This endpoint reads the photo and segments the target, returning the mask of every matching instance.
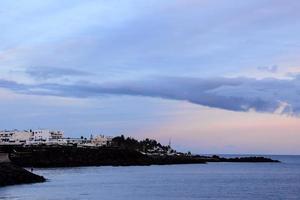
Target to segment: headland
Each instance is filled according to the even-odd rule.
[[[21,167],[27,167],[31,168],[36,167],[42,168],[53,167],[101,166],[137,166],[160,165],[183,164],[205,164],[211,162],[250,162],[248,163],[267,162],[274,163],[279,161],[264,157],[246,157],[226,158],[215,155],[211,156],[205,156],[189,153],[178,152],[169,145],[163,145],[155,140],[151,139],[137,140],[131,137],[124,137],[123,135],[115,137],[106,137],[102,135],[88,139],[83,137],[79,138],[62,138],[62,132],[40,131],[33,131],[29,130],[22,133],[4,132],[0,145],[0,186],[16,184],[40,182],[45,181],[45,178],[34,174]]]

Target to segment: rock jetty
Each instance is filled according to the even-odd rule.
[[[36,175],[20,167],[10,163],[5,162],[7,163],[0,163],[0,187],[3,186],[19,184],[30,183],[44,182],[45,180],[45,178],[41,176]]]

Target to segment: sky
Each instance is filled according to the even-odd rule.
[[[171,138],[173,148],[183,151],[190,150],[194,153],[265,154],[300,154],[300,36],[300,2],[296,0],[247,0],[243,1],[229,0],[150,0],[146,1],[130,0],[93,0],[89,1],[77,0],[72,1],[62,0],[22,0],[16,1],[2,0],[0,7],[0,129],[62,129],[66,135],[74,137],[93,134],[102,134],[114,136],[122,134],[142,139],[147,137],[154,138],[166,145]]]

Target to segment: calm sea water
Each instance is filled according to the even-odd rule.
[[[157,200],[168,199],[173,200],[210,199],[208,200],[221,199],[231,200],[240,199],[246,200],[259,199],[263,200],[270,199],[291,199],[300,200],[300,156],[268,156],[283,161],[283,163],[214,163],[203,165],[199,164],[183,165],[157,166],[135,167],[90,167],[68,168],[42,169],[35,169],[35,173],[45,176],[50,180],[44,183],[4,187],[0,189],[0,199],[41,200],[54,200],[59,199],[70,200],[83,199],[102,200],[122,199],[139,200],[146,199]]]

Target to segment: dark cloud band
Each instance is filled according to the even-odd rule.
[[[268,79],[264,79],[260,80],[247,78],[212,78],[208,79],[175,77],[162,77],[143,80],[114,82],[100,84],[92,83],[81,83],[65,85],[63,84],[47,84],[27,85],[21,84],[11,81],[0,80],[0,87],[9,89],[19,93],[39,95],[46,95],[81,98],[96,97],[103,95],[122,95],[141,96],[154,97],[186,101],[196,104],[212,107],[235,111],[248,111],[252,109],[259,112],[276,112],[297,115],[300,111],[300,105],[299,101],[300,93],[300,80],[296,78],[290,80]]]

